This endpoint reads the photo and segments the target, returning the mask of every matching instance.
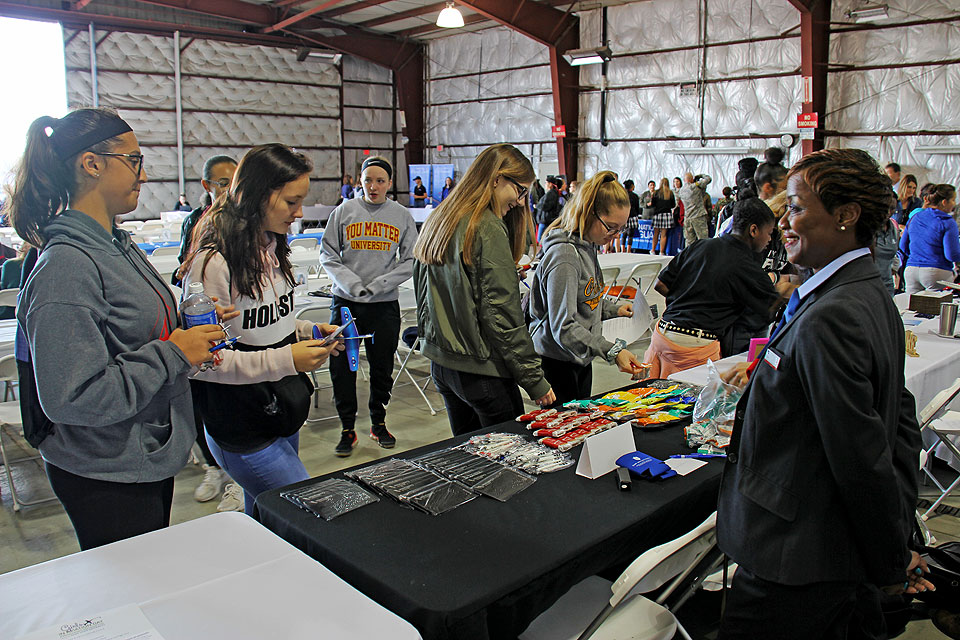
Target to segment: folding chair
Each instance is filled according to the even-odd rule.
[[[15,512],[20,511],[21,506],[31,506],[57,500],[56,496],[52,497],[28,501],[19,497],[11,469],[11,465],[40,459],[39,454],[15,459],[8,458],[6,448],[4,444],[4,427],[9,427],[18,431],[22,437],[22,420],[20,410],[19,400],[0,402],[0,453]],[[5,395],[11,391],[11,381],[18,381],[15,355],[8,355],[0,358],[0,378],[5,384]]]
[[[318,242],[317,238],[313,237],[308,237],[306,238],[295,238],[289,242],[290,249],[293,249],[298,247],[302,247],[306,249],[314,249],[318,246]]]
[[[12,288],[10,289],[6,289],[0,290],[0,307],[16,307],[17,303],[17,297],[19,292],[19,288]]]
[[[606,268],[601,268],[601,274],[605,287],[604,294],[609,296],[610,290],[617,285],[617,281],[621,271],[620,267],[608,267]]]
[[[418,335],[412,346],[408,347],[406,343],[401,339],[398,344],[396,355],[397,360],[401,365],[399,370],[394,377],[394,388],[398,387],[398,380],[402,374],[406,374],[409,379],[409,384],[415,387],[427,406],[432,416],[436,416],[438,412],[433,406],[430,400],[425,394],[425,389],[431,380],[431,376],[427,375],[422,384],[417,382],[407,367],[409,361],[414,354],[420,354],[421,340]],[[400,355],[401,351],[406,351],[405,357],[401,360]]]
[[[179,255],[180,250],[180,246],[165,246],[155,248],[153,252],[151,253],[151,257],[170,256],[174,256]]]
[[[935,434],[938,440],[924,450],[925,463],[922,467],[923,471],[934,484],[940,492],[939,496],[921,516],[924,521],[960,483],[960,474],[948,485],[944,485],[935,477],[930,468],[930,460],[936,448],[943,445],[960,461],[960,450],[955,442],[950,438],[960,436],[960,412],[948,410],[948,407],[960,393],[960,378],[936,395],[924,408],[919,415],[920,426],[921,432],[925,429]]]
[[[520,636],[520,640],[661,640],[668,640],[678,633],[687,640],[691,638],[673,614],[693,592],[690,588],[692,579],[695,587],[721,563],[722,556],[716,546],[716,511],[700,525],[688,533],[674,540],[649,550],[640,556],[612,583],[593,575],[575,585],[549,609],[535,619]],[[639,594],[649,593],[668,584],[654,602]],[[664,603],[677,594],[682,597],[669,608]]]
[[[615,299],[615,302],[619,300],[623,293],[623,288],[636,281],[637,290],[642,292],[645,297],[648,293],[656,281],[657,277],[664,267],[656,262],[648,262],[635,264],[625,281],[619,293]],[[647,281],[644,287],[644,281]]]

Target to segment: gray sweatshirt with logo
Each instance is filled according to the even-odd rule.
[[[614,344],[602,337],[602,321],[617,316],[618,306],[602,294],[605,287],[597,255],[597,246],[576,234],[555,228],[542,238],[543,256],[535,271],[530,294],[531,334],[537,353],[554,359],[573,362],[582,367],[597,357],[605,358]]]
[[[58,216],[45,230],[48,241],[21,294],[16,316],[29,344],[41,407],[55,427],[38,448],[46,461],[69,472],[88,478],[127,483],[159,481],[174,476],[184,465],[196,436],[191,396],[187,376],[192,367],[180,349],[166,339],[178,325],[176,301],[169,288],[125,231],[114,229],[112,235],[90,217],[72,209]]]
[[[416,224],[409,210],[396,202],[389,200],[379,205],[370,204],[362,197],[344,201],[332,212],[325,228],[321,244],[320,264],[333,281],[333,294],[352,301],[365,303],[394,301],[398,299],[398,286],[413,276],[413,248],[417,238]]]

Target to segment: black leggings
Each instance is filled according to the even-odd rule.
[[[174,481],[172,477],[161,481],[142,483],[120,483],[87,478],[73,474],[47,462],[46,471],[54,492],[63,505],[73,525],[82,551],[167,527],[169,523],[173,495]]]
[[[523,413],[523,404],[518,386],[512,378],[503,378],[454,370],[432,362],[431,373],[436,387],[444,401],[450,426],[454,436],[470,432],[511,420]]]
[[[592,393],[592,362],[585,365],[579,365],[573,362],[554,359],[546,356],[541,356],[542,369],[545,378],[550,384],[556,396],[555,407],[574,400],[590,399]]]

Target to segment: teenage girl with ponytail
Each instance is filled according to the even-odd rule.
[[[209,348],[225,335],[217,324],[179,330],[176,302],[168,287],[127,233],[113,226],[114,216],[136,209],[141,185],[147,181],[138,141],[131,129],[116,113],[102,109],[79,109],[60,119],[41,117],[31,125],[9,204],[9,215],[20,237],[42,251],[21,293],[18,309],[18,361],[32,361],[34,388],[20,390],[23,396],[35,391],[46,420],[29,426],[28,438],[38,443],[50,482],[72,522],[82,550],[168,526],[173,493],[173,477],[185,464],[196,434],[187,376],[195,366],[211,359]]]
[[[541,242],[544,251],[531,285],[530,312],[532,317],[530,329],[536,351],[540,354],[543,371],[560,403],[592,396],[592,361],[599,356],[632,376],[642,372],[641,364],[620,339],[610,343],[602,334],[602,321],[620,316],[629,317],[633,314],[632,303],[617,305],[603,295],[605,286],[597,256],[599,248],[621,233],[629,218],[630,202],[626,190],[616,180],[616,175],[610,171],[602,171],[584,183],[558,219],[547,228]]]

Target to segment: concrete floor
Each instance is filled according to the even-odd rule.
[[[301,429],[301,457],[309,473],[316,476],[395,454],[450,437],[450,431],[440,397],[429,384],[426,394],[438,412],[433,417],[423,400],[411,385],[398,386],[388,410],[388,426],[398,440],[397,448],[389,451],[380,449],[362,430],[366,422],[358,420],[359,444],[351,457],[343,459],[333,456],[333,449],[339,438],[339,423],[337,419],[321,419],[334,414],[328,375],[321,373],[319,382],[321,387],[319,408],[311,410],[311,420]],[[5,474],[0,476],[0,574],[79,551],[71,525],[58,502],[23,508],[19,513],[14,513]],[[214,513],[218,502],[197,503],[191,495],[203,476],[201,466],[190,464],[177,475],[171,522],[177,523]],[[29,500],[52,494],[38,461],[12,465],[16,486],[24,488],[22,497]],[[627,377],[604,363],[595,363],[594,368],[594,391],[598,393],[628,383]],[[960,539],[960,518],[940,514],[928,522],[930,528],[941,542]],[[929,640],[945,637],[927,621],[912,622],[901,637],[910,640]],[[8,429],[4,434],[9,456],[14,458],[32,452],[20,438],[12,438]],[[429,373],[428,362],[422,358],[416,358],[410,371],[420,380]],[[366,405],[366,385],[358,382],[360,407]],[[646,341],[630,347],[640,357],[646,349]],[[948,502],[953,506],[960,505],[959,498]]]

